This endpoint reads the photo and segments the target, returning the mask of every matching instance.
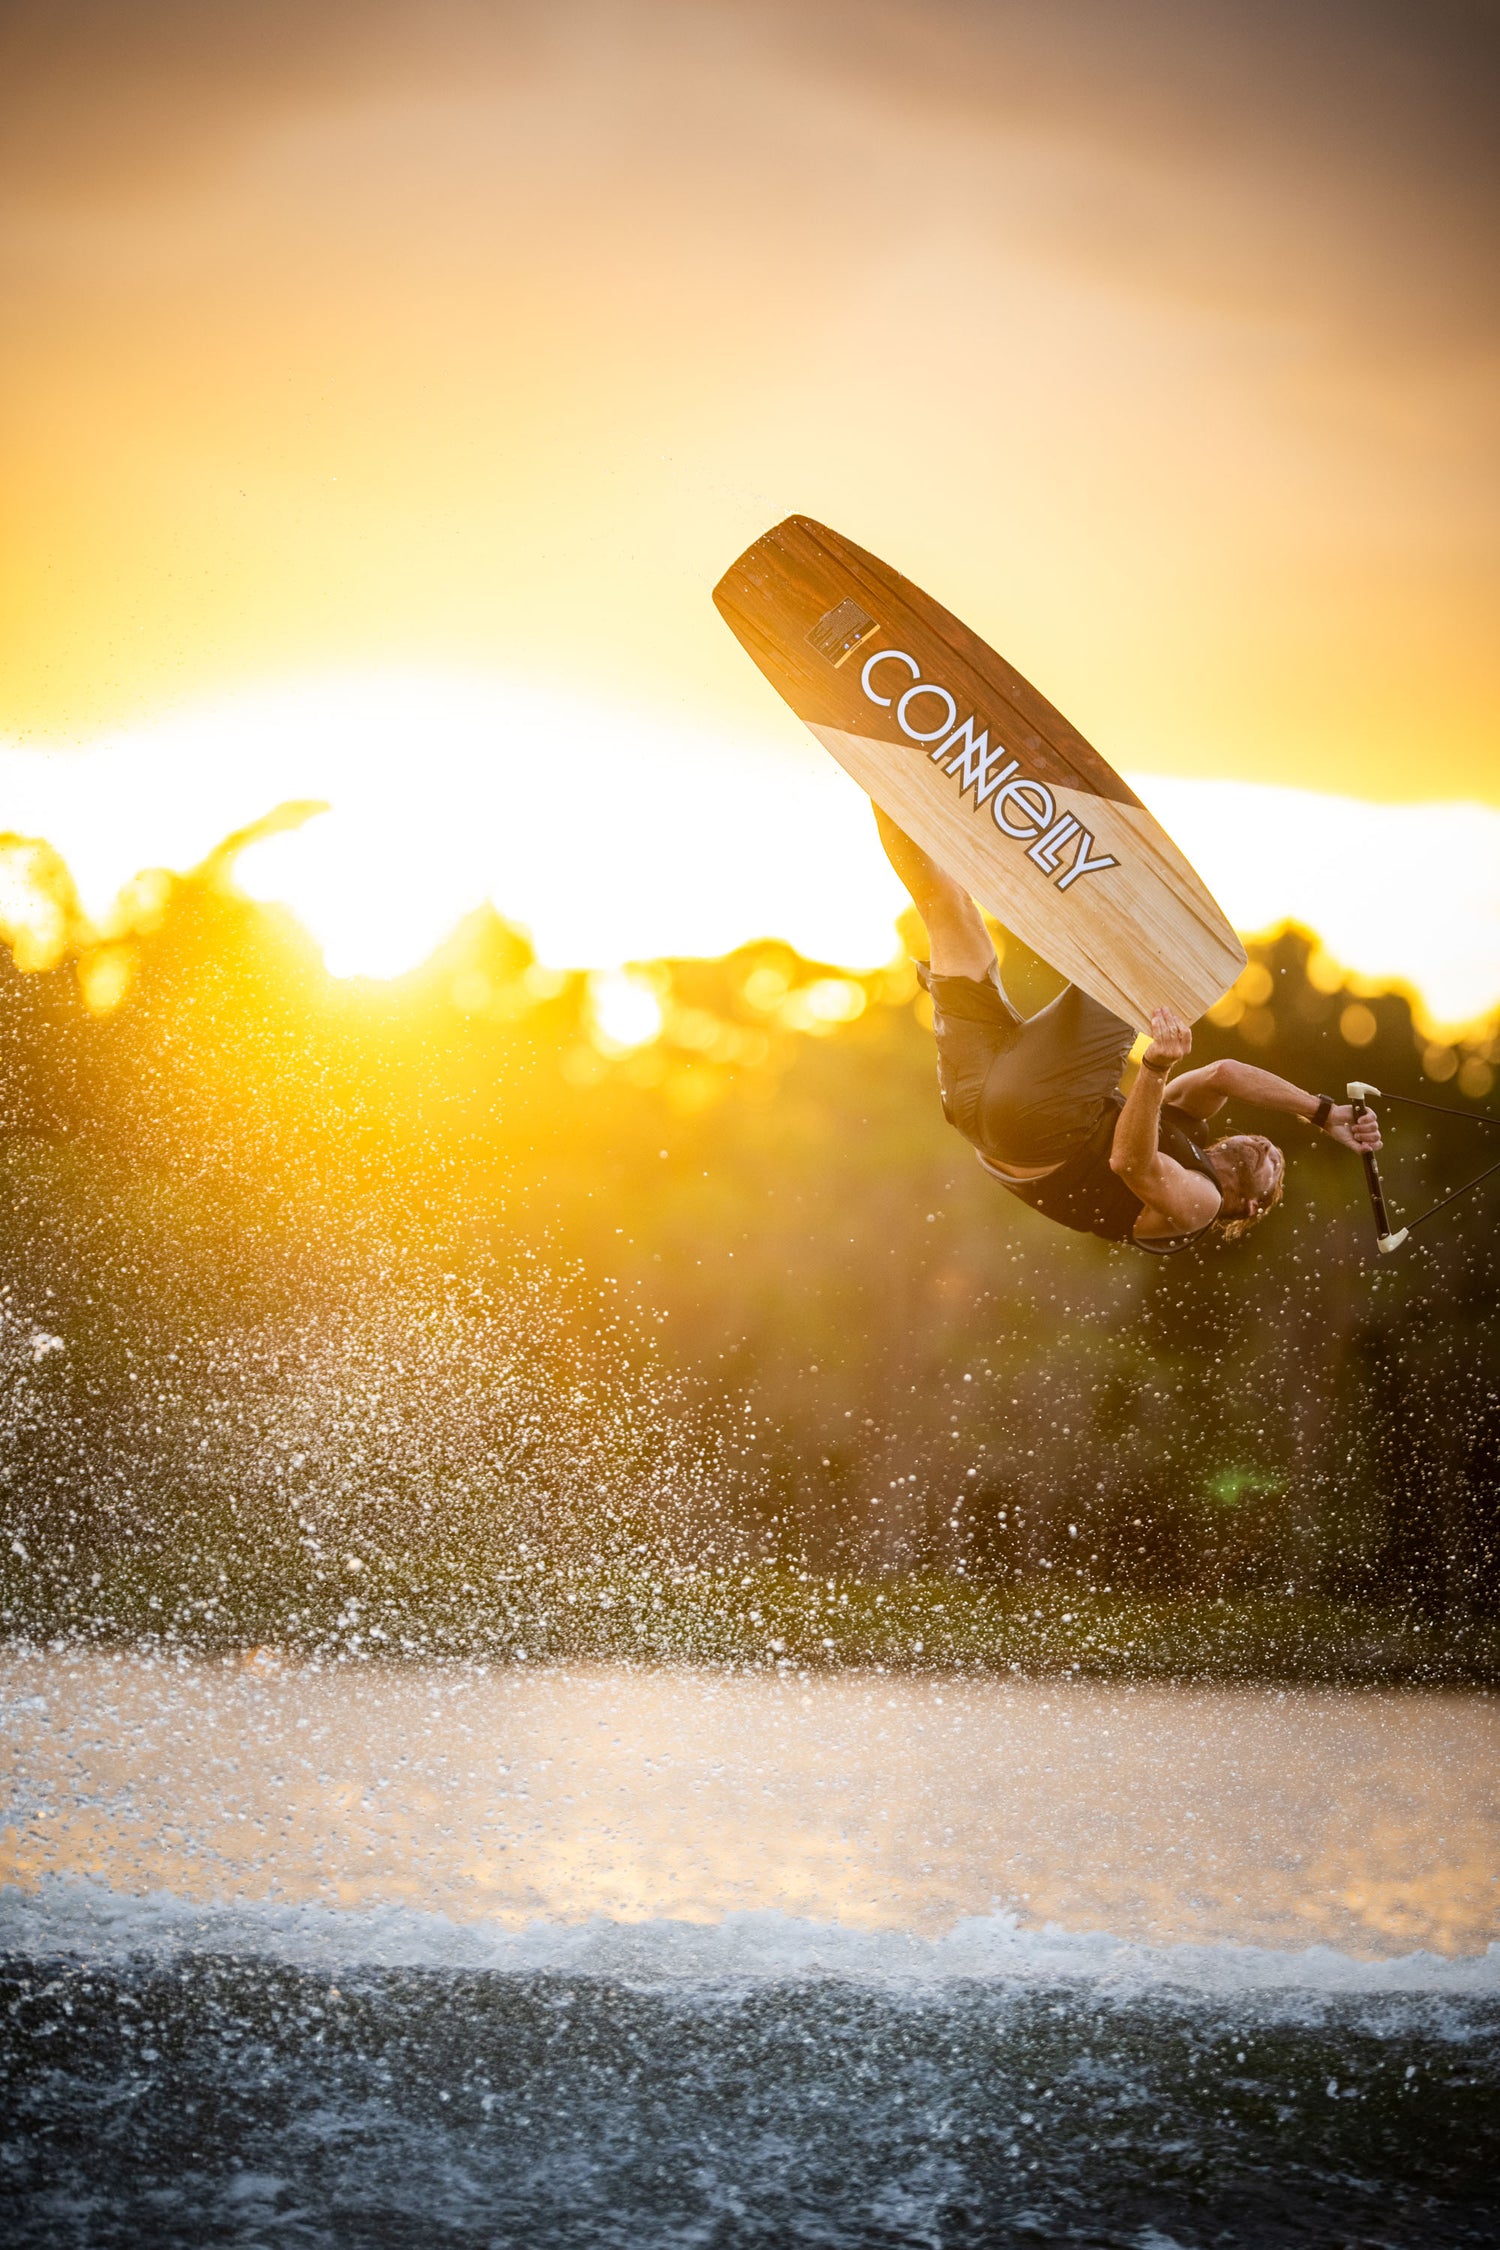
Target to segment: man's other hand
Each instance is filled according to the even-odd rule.
[[[1142,1058],[1143,1062],[1160,1069],[1180,1062],[1191,1052],[1192,1038],[1190,1028],[1169,1008],[1158,1008],[1152,1012],[1152,1038]]]
[[[1357,1153],[1374,1152],[1382,1147],[1382,1139],[1376,1115],[1367,1106],[1357,1117],[1352,1104],[1334,1105],[1324,1129],[1327,1136]]]

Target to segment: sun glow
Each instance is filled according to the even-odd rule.
[[[0,749],[0,785],[12,834],[45,840],[64,860],[98,934],[106,939],[150,898],[139,870],[199,865],[228,837],[290,804],[286,825],[239,850],[235,877],[250,895],[289,907],[339,976],[395,977],[427,958],[464,915],[485,901],[530,931],[542,963],[609,971],[658,957],[720,954],[755,937],[782,936],[811,960],[871,968],[896,952],[895,917],[904,903],[855,787],[788,723],[780,739],[727,735],[550,690],[478,677],[409,674],[314,680],[188,712],[70,753]],[[1134,782],[1244,932],[1295,919],[1320,934],[1329,971],[1412,986],[1434,1028],[1472,1021],[1500,1000],[1500,814],[1474,804],[1380,805],[1252,784],[1133,776]],[[661,1010],[648,983],[616,976],[596,982],[593,1009],[601,1038],[625,1050],[655,1037]],[[0,912],[33,951],[55,947],[57,931],[25,922],[26,871],[14,854],[1,876]],[[806,1000],[820,1024],[843,1021],[857,988],[833,976]],[[100,964],[99,1005],[114,989]]]
[[[642,979],[617,973],[599,972],[590,981],[590,1005],[595,1041],[605,1052],[622,1053],[650,1043],[662,1031],[665,1013],[656,991]]]

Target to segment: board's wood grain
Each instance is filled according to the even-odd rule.
[[[1193,1020],[1217,1000],[1245,966],[1244,950],[1205,886],[1125,782],[1045,698],[954,616],[878,559],[812,520],[793,516],[763,536],[725,573],[713,596],[723,617],[772,684],[855,780],[992,913],[1071,980],[1142,1030],[1162,1004]]]

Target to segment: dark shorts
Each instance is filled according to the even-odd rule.
[[[936,975],[919,963],[918,973],[933,1001],[939,1084],[945,1116],[980,1152],[1004,1165],[1023,1167],[1060,1163],[1077,1150],[1098,1127],[1117,1085],[1135,1035],[1131,1026],[1073,985],[1031,1018],[1023,1018],[1005,995],[996,971],[986,980]]]

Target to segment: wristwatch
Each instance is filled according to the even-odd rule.
[[[1308,1122],[1317,1130],[1322,1131],[1326,1129],[1329,1118],[1335,1106],[1334,1098],[1321,1094],[1317,1099],[1317,1105],[1314,1115]]]

